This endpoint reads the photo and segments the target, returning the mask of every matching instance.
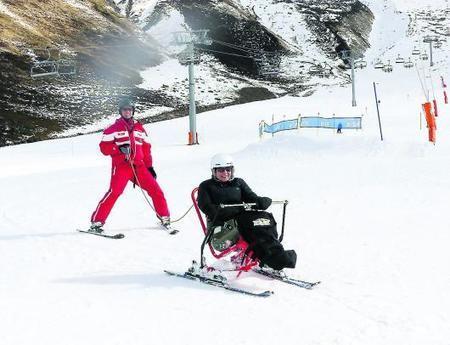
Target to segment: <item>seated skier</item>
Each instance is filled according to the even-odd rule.
[[[199,185],[198,194],[198,206],[206,216],[208,230],[213,232],[211,242],[216,250],[223,251],[238,240],[239,234],[249,244],[249,248],[260,262],[261,267],[267,266],[275,270],[281,270],[285,268],[295,268],[297,256],[295,250],[285,250],[279,241],[275,221],[271,213],[264,211],[271,205],[272,201],[269,197],[261,197],[253,192],[243,179],[234,177],[234,165],[232,157],[226,154],[218,154],[212,157],[211,164],[212,177]],[[224,207],[220,205],[256,203],[253,207]]]

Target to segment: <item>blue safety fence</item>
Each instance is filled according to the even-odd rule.
[[[260,138],[265,133],[273,134],[282,131],[291,130],[301,128],[321,128],[338,129],[339,133],[343,129],[362,129],[362,117],[337,117],[327,118],[318,116],[302,117],[300,116],[296,119],[285,120],[268,125],[265,121],[260,121],[259,130]]]
[[[298,119],[294,119],[290,120],[286,120],[275,123],[274,123],[270,125],[264,122],[262,122],[262,131],[266,133],[276,133],[282,131],[296,129],[298,129]]]
[[[299,121],[299,128],[319,128],[342,129],[362,129],[362,117],[339,117],[327,118],[316,116],[314,117],[301,117]]]

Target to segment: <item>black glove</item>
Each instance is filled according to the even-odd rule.
[[[120,152],[128,156],[129,155],[131,154],[131,148],[129,144],[124,144],[120,146],[119,147]]]
[[[153,167],[148,167],[148,171],[150,172],[154,179],[158,178],[157,177],[157,175]]]
[[[257,202],[256,200],[256,205],[257,209],[264,210],[265,210],[270,207],[270,206],[272,203],[272,199],[268,197],[258,197]]]

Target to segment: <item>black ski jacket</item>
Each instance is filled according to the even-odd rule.
[[[236,178],[227,182],[221,182],[211,178],[211,179],[204,181],[199,185],[198,196],[198,206],[207,217],[209,222],[214,226],[222,225],[224,221],[234,218],[236,216],[245,210],[241,207],[236,207],[220,208],[219,204],[257,203],[256,209],[267,209],[270,205],[272,201],[269,197],[259,197],[256,193],[255,194],[242,178]]]

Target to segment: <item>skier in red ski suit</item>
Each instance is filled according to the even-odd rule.
[[[92,224],[89,231],[100,233],[104,230],[102,227],[115,203],[124,190],[128,182],[132,181],[146,191],[152,200],[158,217],[165,226],[170,223],[169,212],[166,200],[163,192],[156,180],[157,176],[153,167],[151,152],[151,145],[146,132],[141,123],[133,119],[135,109],[133,103],[128,99],[124,99],[119,104],[119,112],[121,116],[114,124],[104,130],[102,139],[100,143],[100,149],[103,154],[111,156],[112,160],[112,169],[110,185],[109,189],[96,208],[91,217]]]

